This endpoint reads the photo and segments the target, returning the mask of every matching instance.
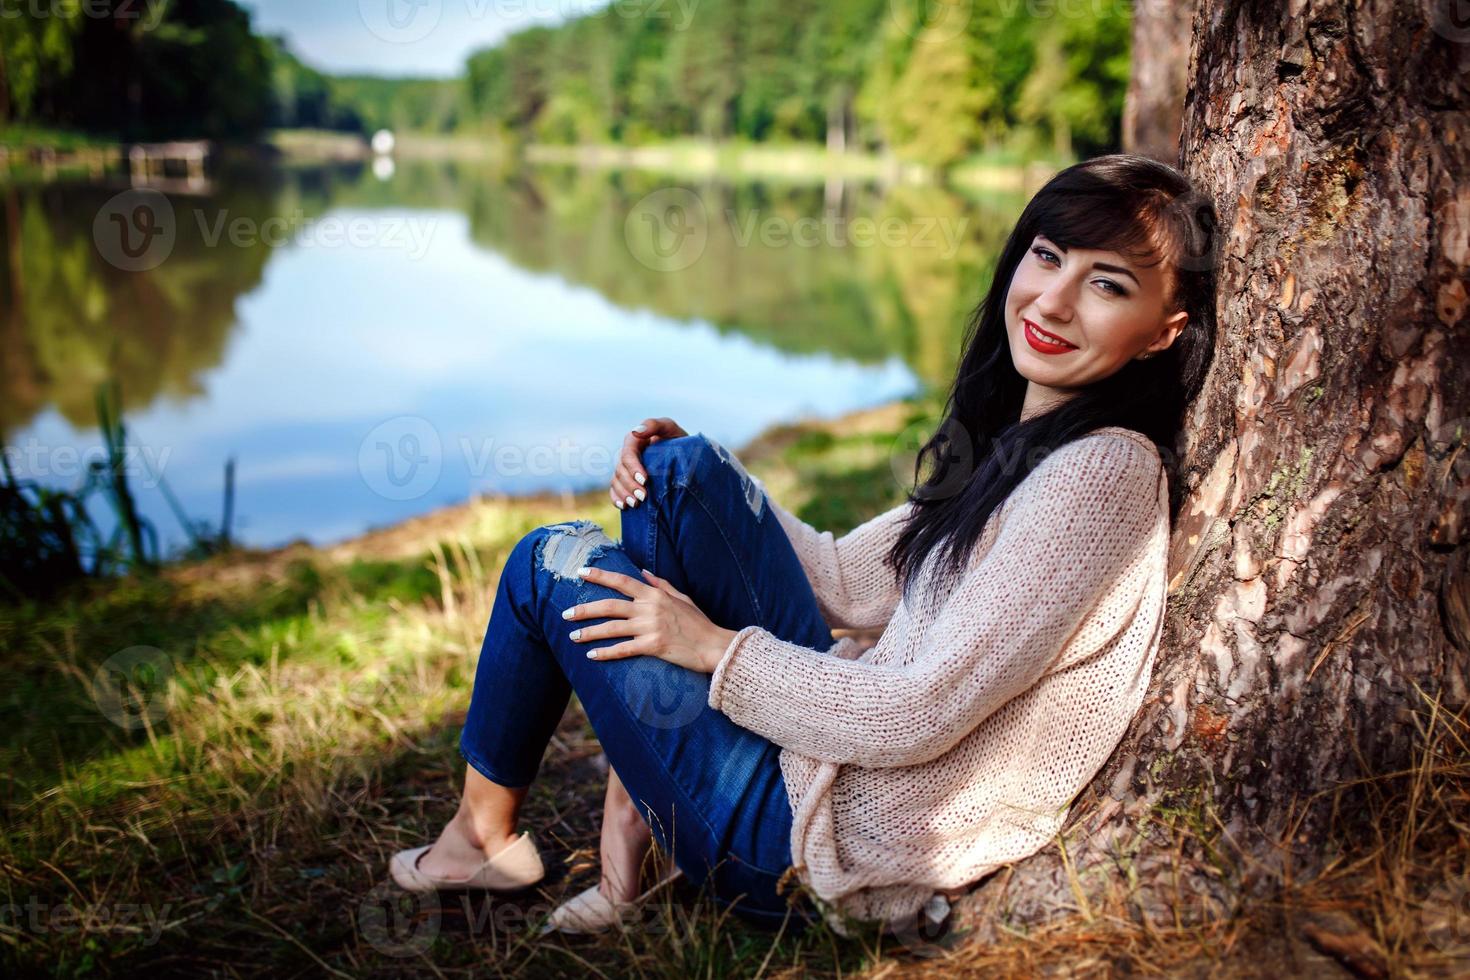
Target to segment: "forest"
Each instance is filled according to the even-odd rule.
[[[675,8],[614,5],[557,24],[524,29],[469,56],[458,78],[332,76],[303,63],[283,38],[258,34],[248,11],[230,0],[176,0],[144,5],[127,0],[42,7],[20,0],[0,0],[0,125],[79,131],[107,139],[199,138],[250,142],[273,128],[308,128],[370,133],[378,128],[547,143],[647,143],[676,138],[824,143],[832,150],[865,149],[944,167],[978,155],[994,159],[1083,155],[1117,147],[1130,58],[1128,4],[1078,4],[1068,17],[1041,17],[1015,0],[944,2],[717,0],[682,18]]]

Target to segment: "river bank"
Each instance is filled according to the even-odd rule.
[[[396,135],[390,157],[406,160],[434,160],[507,166],[518,163],[648,172],[678,179],[703,178],[784,183],[805,183],[847,180],[885,184],[945,184],[973,191],[1029,195],[1067,161],[1012,158],[1004,154],[979,156],[944,170],[919,162],[899,159],[890,154],[855,150],[833,151],[819,144],[763,144],[684,139],[645,145],[508,143],[481,136],[406,132]],[[54,179],[85,176],[95,179],[128,170],[128,143],[73,132],[26,127],[0,128],[0,179]],[[313,166],[372,161],[378,157],[368,139],[357,133],[305,129],[271,131],[252,144],[210,145],[209,154],[235,160],[273,160],[283,166]]]
[[[786,507],[825,528],[841,532],[903,500],[897,472],[912,461],[911,447],[906,456],[896,440],[905,430],[939,410],[932,396],[894,401],[827,419],[801,419],[772,426],[733,451]],[[603,487],[581,492],[480,496],[367,532],[334,544],[317,546],[302,541],[272,549],[238,550],[206,561],[173,565],[164,574],[193,585],[210,579],[240,585],[281,578],[293,564],[313,561],[341,567],[355,562],[394,563],[430,558],[436,544],[465,543],[474,548],[502,545],[511,528],[536,526],[525,521],[563,521],[573,517],[595,520],[616,538],[621,516]],[[678,420],[690,431],[699,431],[695,420]]]

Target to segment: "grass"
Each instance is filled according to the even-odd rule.
[[[9,181],[50,180],[58,176],[88,175],[96,176],[123,166],[125,162],[120,144],[107,136],[26,124],[9,124],[0,127],[0,176]]]
[[[70,151],[82,149],[107,149],[116,147],[116,141],[108,137],[72,130],[28,124],[10,123],[0,127],[0,146],[15,150],[45,147],[60,151]]]
[[[1151,926],[1104,902],[1022,934],[999,925],[994,941],[942,949],[867,932],[845,940],[820,925],[799,936],[763,932],[718,912],[708,897],[680,884],[621,934],[536,940],[532,929],[559,901],[594,882],[604,767],[595,738],[575,700],[556,733],[524,811],[548,861],[549,879],[522,896],[445,896],[423,906],[396,893],[385,877],[390,853],[425,841],[454,811],[463,770],[455,745],[500,564],[526,530],[577,515],[617,527],[617,512],[600,491],[573,500],[477,501],[331,548],[233,554],[167,568],[157,577],[81,586],[48,603],[0,608],[0,645],[8,670],[1,737],[0,968],[6,975],[436,976],[795,976],[1280,975],[1282,963],[1331,972],[1356,954],[1382,975],[1431,975],[1467,953],[1467,779],[1465,718],[1427,707],[1418,766],[1342,788],[1342,815],[1325,852],[1341,854],[1317,877],[1194,923]],[[933,404],[896,404],[833,424],[781,426],[739,451],[777,497],[814,525],[847,528],[901,500],[893,435],[936,411]],[[1219,839],[1202,804],[1183,801],[1154,815],[1161,833],[1176,840]]]

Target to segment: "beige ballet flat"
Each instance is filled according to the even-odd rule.
[[[528,832],[523,832],[515,841],[488,859],[468,877],[456,878],[428,874],[419,867],[419,861],[432,845],[428,845],[397,852],[390,861],[390,873],[396,883],[409,892],[424,893],[442,890],[484,889],[494,891],[516,891],[535,884],[544,878],[545,870],[538,850]]]
[[[537,934],[542,936],[555,932],[570,934],[590,934],[603,932],[624,920],[629,914],[656,892],[681,877],[683,872],[677,868],[632,901],[615,902],[607,898],[595,884],[557,907]]]

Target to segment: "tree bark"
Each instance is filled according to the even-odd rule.
[[[1073,808],[1062,842],[992,877],[960,905],[960,918],[985,931],[1000,919],[1034,921],[1119,898],[1138,915],[1191,918],[1261,892],[1322,867],[1329,790],[1356,777],[1398,770],[1411,762],[1414,712],[1426,706],[1414,686],[1452,706],[1466,703],[1470,616],[1470,550],[1466,543],[1470,473],[1466,279],[1470,257],[1469,26],[1449,21],[1437,0],[1202,0],[1194,25],[1182,144],[1185,169],[1219,209],[1217,358],[1178,447],[1187,499],[1172,530],[1168,611],[1149,698],[1118,750]]]
[[[1191,29],[1199,0],[1139,0],[1133,4],[1132,46],[1134,51],[1129,87],[1125,96],[1122,124],[1122,144],[1127,152],[1145,155],[1173,165],[1177,163],[1191,48]]]

